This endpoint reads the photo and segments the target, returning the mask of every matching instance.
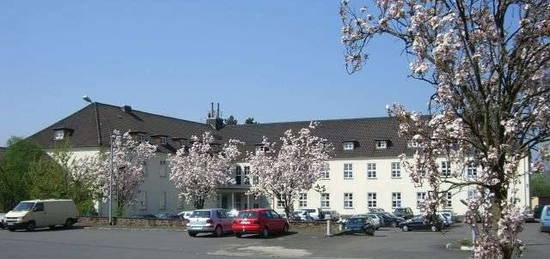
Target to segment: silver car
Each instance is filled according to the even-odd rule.
[[[190,236],[195,237],[199,233],[213,233],[218,237],[222,236],[226,233],[232,232],[232,218],[228,216],[227,210],[223,209],[202,209],[198,210],[194,210],[188,219],[189,221],[187,224],[187,231]]]

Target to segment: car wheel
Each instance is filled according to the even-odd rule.
[[[235,235],[237,238],[241,238],[242,236],[242,234],[240,233],[235,233]]]
[[[283,233],[288,233],[289,232],[289,228],[288,224],[285,224],[285,225],[283,229]]]
[[[189,236],[194,237],[198,234],[195,232],[190,232],[188,231]]]
[[[438,230],[438,228],[434,225],[432,226],[431,227],[431,231],[433,232],[437,232]]]
[[[48,226],[50,230],[51,230],[55,229],[55,225],[50,225],[52,226]]]
[[[35,222],[34,221],[30,221],[27,225],[26,230],[29,231],[34,231],[34,230],[36,226]]]
[[[223,230],[221,226],[217,226],[215,229],[215,235],[218,237],[222,237],[223,235]]]
[[[262,237],[266,238],[269,237],[269,232],[267,227],[264,227],[262,231]]]
[[[72,228],[72,227],[74,223],[75,222],[71,219],[67,219],[64,225],[65,228]]]
[[[403,233],[404,232],[408,232],[409,230],[408,226],[406,225],[405,224],[402,228]]]
[[[7,229],[11,232],[13,232],[17,229],[13,228],[9,228]]]

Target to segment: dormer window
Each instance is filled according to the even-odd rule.
[[[269,151],[269,147],[259,144],[257,144],[255,149],[256,151],[256,153],[260,151],[265,152]]]
[[[355,143],[353,142],[344,142],[343,145],[343,150],[353,150],[355,146]]]
[[[160,144],[165,145],[167,144],[167,137],[160,137]]]
[[[65,133],[65,131],[61,129],[59,129],[54,131],[54,140],[60,140],[64,139]]]
[[[54,130],[53,135],[53,140],[57,141],[62,140],[68,137],[72,134],[73,130],[74,129],[66,128],[55,128],[57,129],[52,129]]]
[[[376,149],[386,149],[388,145],[387,142],[387,140],[377,140],[376,143]]]
[[[138,137],[139,142],[147,142],[147,136],[143,134],[139,134]]]
[[[407,147],[410,148],[418,148],[419,144],[418,146],[418,142],[412,140],[408,140],[410,141],[407,141]]]

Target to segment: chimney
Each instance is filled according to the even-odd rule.
[[[122,111],[127,113],[131,113],[132,111],[132,107],[129,105],[125,105],[121,107]]]
[[[224,127],[224,125],[223,121],[220,117],[219,115],[220,113],[220,105],[221,104],[217,103],[217,111],[214,110],[214,104],[212,101],[211,105],[211,109],[209,113],[208,112],[208,117],[206,122],[212,129],[217,130],[218,130]]]

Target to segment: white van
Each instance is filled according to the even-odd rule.
[[[59,200],[50,199],[46,200],[36,200],[22,201],[12,210],[5,215],[6,219],[6,223],[8,230],[13,231],[17,229],[25,229],[32,232],[35,228],[46,227],[53,228],[60,225],[67,227],[72,227],[73,224],[77,222],[78,214],[75,204],[72,200]]]

